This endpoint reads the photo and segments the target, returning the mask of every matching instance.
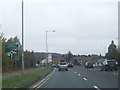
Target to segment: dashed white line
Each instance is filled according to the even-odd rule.
[[[92,86],[98,90],[101,90],[96,86]]]
[[[118,73],[113,73],[114,75],[118,75]]]
[[[75,73],[76,73],[76,72],[75,71]]]
[[[85,77],[84,80],[87,80]]]
[[[79,73],[78,76],[81,76]]]

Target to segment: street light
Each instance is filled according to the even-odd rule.
[[[48,49],[47,36],[47,32],[55,32],[55,30],[48,30],[50,31],[46,30],[46,67],[48,63]]]
[[[116,39],[117,47],[118,52],[119,50],[119,44],[118,37],[114,38]]]
[[[23,10],[24,7],[23,0],[22,1],[22,76],[24,73],[24,8]]]

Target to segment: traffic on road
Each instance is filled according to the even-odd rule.
[[[38,88],[91,88],[99,90],[102,90],[104,88],[108,88],[117,89],[118,87],[118,72],[115,70],[103,71],[102,72],[100,66],[99,68],[93,67],[91,63],[90,62],[86,62],[88,63],[83,67],[84,66],[75,66],[69,67],[69,65],[73,65],[71,63],[67,63],[67,62],[62,60],[62,61],[59,62],[58,66],[57,68],[57,64],[54,68],[53,66],[54,69],[52,73],[48,75],[48,77],[41,81],[40,80],[37,84],[39,85],[34,85],[31,87]],[[89,66],[86,66],[87,65]]]
[[[59,88],[64,89],[75,88],[78,90],[84,89],[101,90],[116,90],[120,89],[118,81],[119,77],[120,65],[120,37],[117,35],[120,35],[118,28],[120,20],[118,10],[120,13],[120,4],[119,0],[102,0],[5,0],[1,0],[0,5],[0,10],[2,14],[2,17],[0,17],[0,89],[16,89],[20,88],[40,90],[44,88],[50,90],[48,89]]]

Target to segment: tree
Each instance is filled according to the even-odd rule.
[[[112,41],[108,48],[108,54],[107,52],[105,57],[108,59],[113,59],[118,60],[118,51],[115,44],[114,45],[114,41]]]
[[[20,59],[19,59],[19,61],[16,62],[16,58],[14,58],[14,60],[13,59],[12,60],[8,57],[8,53],[5,51],[5,46],[6,44],[19,44],[20,45],[20,40],[17,38],[17,36],[13,38],[11,37],[8,40],[4,36],[3,32],[2,34],[0,34],[0,39],[2,41],[2,70],[3,72],[7,72],[11,70],[16,69],[16,67],[14,67],[17,63],[20,63]],[[17,58],[20,58],[16,56]],[[20,64],[19,65],[20,65]],[[19,67],[20,67],[20,66]]]
[[[0,34],[0,41],[2,41],[2,48],[1,47],[0,49],[2,49],[2,69],[3,72],[7,72],[14,69],[20,68],[21,70],[22,60],[22,53],[21,49],[22,51],[20,41],[17,36],[13,37],[15,38],[11,37],[7,40],[4,36],[4,34]],[[16,56],[12,59],[11,60],[8,56],[8,54],[9,53],[5,52],[5,45],[8,44],[17,44],[21,47],[18,49],[19,51],[18,55],[20,56]],[[30,52],[31,51],[25,51],[24,53],[25,67],[26,68],[31,68],[35,66],[35,60],[34,51]],[[17,68],[16,66],[17,63]],[[18,60],[19,58],[19,62]]]
[[[67,59],[69,63],[73,58],[73,54],[69,51],[67,55]]]
[[[25,66],[25,68],[31,68],[35,66],[35,61],[34,52],[33,51],[31,52],[26,50],[24,53]]]
[[[11,62],[7,55],[6,51],[5,53],[5,48],[6,40],[8,39],[5,38],[3,33],[1,34],[0,35],[0,39],[2,43],[2,70],[3,72],[7,72],[10,71],[11,67]]]
[[[13,54],[13,56],[12,60],[11,60],[13,65],[13,69],[21,68],[21,58],[20,57],[22,56],[20,56],[22,52],[21,50],[21,46],[20,41],[16,35],[15,37],[11,37],[7,40],[6,44],[18,44],[19,47],[16,49],[16,53],[18,54]]]
[[[74,59],[73,62],[74,65],[78,65],[78,63],[77,59]]]
[[[120,67],[120,52],[118,52],[118,63]]]

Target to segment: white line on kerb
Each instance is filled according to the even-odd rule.
[[[92,86],[98,90],[101,90],[96,86]]]
[[[77,75],[80,76],[80,74]]]
[[[84,80],[87,80],[85,77]]]

